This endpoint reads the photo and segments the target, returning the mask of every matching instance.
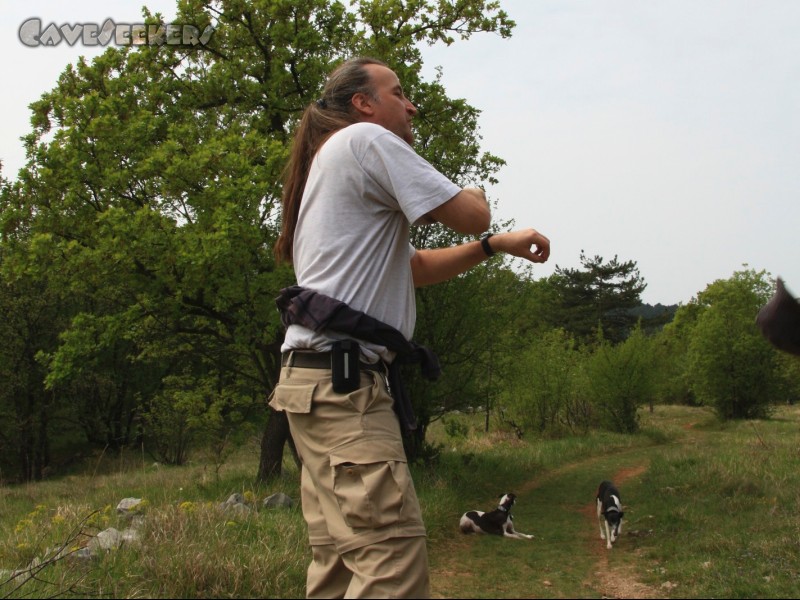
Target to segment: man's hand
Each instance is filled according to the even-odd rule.
[[[502,252],[537,263],[543,263],[548,260],[550,253],[550,243],[549,239],[534,229],[526,229],[511,232],[495,234],[489,239],[489,243],[492,249],[496,252]],[[535,250],[531,249],[535,246]]]

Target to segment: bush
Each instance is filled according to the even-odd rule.
[[[775,365],[775,351],[760,334],[755,323],[755,316],[765,300],[765,287],[764,274],[747,271],[734,274],[731,279],[714,282],[697,299],[705,308],[698,317],[689,348],[689,371],[693,389],[701,402],[713,407],[721,419],[762,418],[769,414],[771,401],[779,388]]]
[[[445,432],[449,438],[456,439],[465,439],[469,433],[469,426],[456,418],[442,418]]]
[[[576,349],[573,338],[563,330],[552,330],[542,335],[535,345],[525,353],[519,367],[509,375],[503,401],[508,419],[520,425],[523,430],[554,433],[564,427],[585,429],[586,425],[581,419],[582,411],[574,410],[576,370],[580,362],[580,351]]]
[[[638,325],[631,334],[623,343],[613,345],[602,339],[593,354],[588,357],[584,368],[586,392],[600,417],[602,426],[612,431],[623,433],[635,433],[638,429],[638,408],[653,397],[654,389],[654,380],[655,376],[652,345]]]

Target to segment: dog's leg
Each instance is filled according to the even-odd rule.
[[[602,514],[602,502],[598,497],[597,502],[597,513],[598,523],[600,534],[601,539],[606,539],[603,529],[603,524],[605,520]]]
[[[535,537],[532,535],[526,534],[518,532],[514,529],[513,521],[509,521],[503,531],[504,537],[511,537],[517,539],[532,539]]]
[[[504,532],[504,537],[509,537],[517,539],[532,539],[535,537],[532,535],[526,534],[514,531],[510,532]]]
[[[622,509],[621,502],[618,496],[612,494],[611,497],[617,509],[618,517],[616,526],[612,528],[613,537],[611,541],[615,542],[618,537],[621,530],[621,519]]]
[[[607,543],[607,549],[611,549],[612,547],[612,541],[611,532],[609,528],[608,522],[604,519],[605,526],[606,532],[606,537],[602,539],[606,539]]]

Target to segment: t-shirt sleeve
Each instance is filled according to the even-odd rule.
[[[410,223],[415,224],[426,214],[451,199],[460,192],[461,188],[438,171],[399,137],[388,131],[373,140],[361,160],[362,167],[396,202]]]

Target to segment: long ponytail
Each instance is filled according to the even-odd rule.
[[[274,247],[275,256],[278,262],[292,262],[294,236],[304,189],[313,158],[326,139],[335,132],[359,121],[359,116],[351,102],[353,95],[361,92],[376,97],[369,72],[364,67],[371,64],[386,66],[382,61],[366,57],[349,59],[335,69],[328,78],[320,99],[310,104],[305,110],[295,133],[288,163],[284,173],[284,182],[282,198],[282,220],[281,233]]]

